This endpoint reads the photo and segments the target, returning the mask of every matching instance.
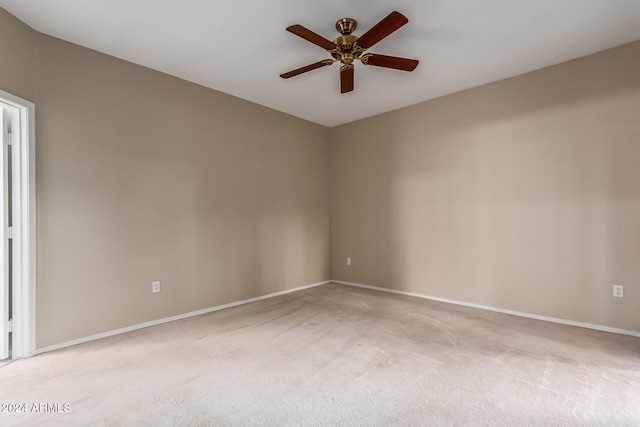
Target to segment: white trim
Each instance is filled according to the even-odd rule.
[[[262,296],[239,301],[218,306],[208,308],[174,316],[138,324],[123,328],[93,335],[87,337],[74,340],[42,348],[37,350],[36,354],[52,351],[104,338],[129,332],[174,321],[218,311],[224,309],[246,304],[263,300],[287,294],[294,292],[319,286],[331,283],[331,281],[325,281],[273,293]]]
[[[357,283],[334,280],[330,281],[333,283],[372,290],[401,295],[414,297],[452,304],[517,316],[578,327],[631,336],[640,337],[640,332],[633,331],[586,323],[578,322],[562,319],[503,309],[482,305],[443,298],[401,291],[387,288],[377,287]]]
[[[13,225],[14,236],[13,241],[13,310],[14,328],[12,336],[12,358],[29,357],[35,354],[36,344],[36,191],[35,168],[35,105],[31,102],[0,90],[0,100],[14,109],[17,113],[18,126],[13,130],[13,166],[14,170],[13,189],[14,206]]]
[[[9,285],[10,281],[9,270],[9,250],[10,227],[8,227],[8,184],[8,167],[9,162],[7,156],[11,135],[8,130],[10,120],[9,115],[9,109],[4,108],[4,103],[0,103],[0,143],[2,143],[0,159],[0,223],[3,231],[0,231],[3,240],[0,245],[0,275],[0,360],[9,358],[10,334],[12,327],[9,317]]]

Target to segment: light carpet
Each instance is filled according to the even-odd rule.
[[[0,425],[129,425],[133,426],[194,425],[265,425],[318,426],[378,425],[533,426],[543,425],[640,426],[640,339],[334,284],[330,284],[200,316],[140,330],[17,361],[0,368],[0,403],[26,404],[28,413],[0,413]],[[62,412],[29,412],[40,403],[50,404],[41,408]]]

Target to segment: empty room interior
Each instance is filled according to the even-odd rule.
[[[482,1],[321,1],[168,2],[0,0],[0,105],[2,109],[4,232],[1,306],[0,425],[640,425],[640,3],[636,0]]]

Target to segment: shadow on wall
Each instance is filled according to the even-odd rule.
[[[631,315],[631,308],[640,303],[640,215],[640,170],[634,163],[640,156],[640,59],[640,43],[636,43],[334,129],[333,151],[332,156],[334,181],[332,202],[332,231],[343,235],[332,236],[334,255],[334,278],[553,317],[640,330],[640,324]],[[611,300],[611,283],[625,284],[633,291],[626,300]],[[346,250],[356,261],[349,270],[341,264]]]

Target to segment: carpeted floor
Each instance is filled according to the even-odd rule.
[[[105,339],[17,361],[0,368],[0,403],[26,404],[27,409],[55,410],[57,402],[59,412],[0,413],[0,425],[296,425],[417,425],[520,426],[533,425],[640,426],[640,339],[355,288],[332,284]]]

